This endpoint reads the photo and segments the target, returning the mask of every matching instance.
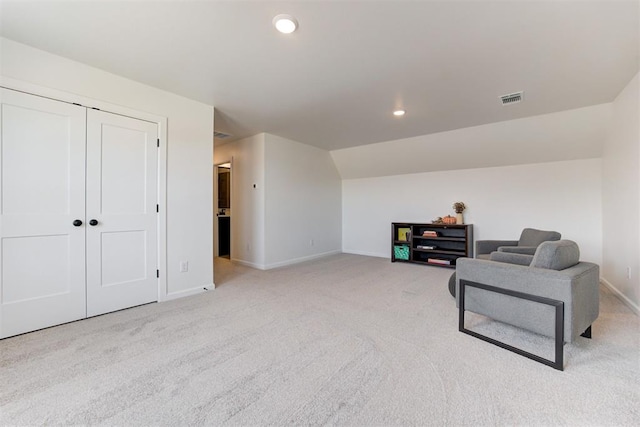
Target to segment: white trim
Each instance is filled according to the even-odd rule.
[[[213,188],[213,225],[212,223],[213,234],[212,238],[213,244],[213,254],[214,258],[219,257],[219,235],[218,237],[219,229],[218,231],[219,226],[218,215],[219,211],[218,202],[218,165],[214,163],[213,168],[213,180],[212,184]],[[214,278],[215,276],[215,266],[214,268]]]
[[[239,259],[232,258],[231,261],[238,264],[249,267],[261,270],[266,270],[265,266],[261,264],[258,264],[243,260]]]
[[[158,124],[159,128],[160,147],[158,149],[158,202],[159,207],[158,228],[158,267],[160,274],[158,285],[158,302],[168,294],[167,239],[167,162],[168,133],[167,126],[167,118],[163,117]]]
[[[604,278],[600,278],[600,282],[605,286],[619,299],[633,311],[636,315],[640,315],[640,307],[621,292],[612,284]]]
[[[196,295],[210,290],[216,286],[213,284],[209,284],[207,285],[190,289],[178,291],[173,293],[166,294],[162,300],[159,300],[159,302],[164,302],[185,297]]]
[[[158,156],[158,203],[160,207],[158,222],[158,250],[157,269],[161,272],[158,281],[158,301],[164,301],[168,295],[167,270],[167,150],[168,143],[167,134],[167,118],[153,114],[90,98],[6,77],[0,75],[0,86],[9,89],[68,103],[76,103],[88,108],[97,108],[103,111],[152,122],[158,124],[158,137],[160,141]]]
[[[390,254],[387,254],[383,255],[378,253],[374,253],[362,251],[352,250],[343,249],[342,251],[343,253],[359,255],[375,257],[382,258],[390,259]]]
[[[265,270],[269,270],[272,269],[291,265],[324,257],[336,254],[342,253],[342,250],[333,250],[335,251],[330,251],[318,254],[297,258],[292,259],[280,262],[269,264],[264,267]]]
[[[235,263],[257,269],[262,270],[268,270],[291,265],[297,264],[303,262],[325,257],[336,254],[343,253],[341,250],[335,250],[322,253],[288,260],[267,265],[259,264],[235,258],[230,260]]]
[[[223,164],[227,163],[231,163],[230,172],[230,205],[231,207],[233,200],[233,156],[231,156],[229,160],[218,162],[213,164],[213,211],[214,215],[213,228],[213,246],[214,258],[219,256],[219,231],[218,214],[219,210],[218,201],[218,195],[219,191],[218,184],[218,167]],[[232,242],[232,234],[230,238],[229,256],[231,256]],[[232,225],[233,218],[230,218],[230,233]],[[230,207],[229,209],[233,215],[233,209]],[[214,277],[215,275],[215,269],[214,271]]]
[[[0,76],[0,86],[10,89],[24,92],[38,96],[64,102],[80,104],[89,108],[96,108],[110,112],[152,122],[159,123],[165,118],[152,113],[132,109],[127,107],[98,100],[71,93],[49,88],[3,76]]]

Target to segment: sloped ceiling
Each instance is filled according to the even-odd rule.
[[[285,2],[263,1],[1,1],[0,34],[4,37],[216,106],[216,130],[233,135],[231,140],[265,132],[331,150],[437,133],[611,102],[638,70],[639,11],[637,1],[307,1]],[[293,14],[300,23],[299,30],[288,36],[275,32],[270,20],[279,13]],[[498,96],[523,89],[526,101],[509,107],[500,106]],[[398,120],[390,113],[396,108],[404,108],[408,113]]]
[[[335,163],[343,179],[352,179],[438,171],[467,169],[587,159],[601,157],[611,118],[611,104],[602,104],[589,107],[501,122],[410,138],[331,151]],[[446,185],[443,181],[424,185]]]

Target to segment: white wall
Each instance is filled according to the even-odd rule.
[[[231,197],[231,259],[238,262],[257,268],[264,268],[265,262],[265,134],[260,134],[230,143],[218,146],[214,153],[214,163],[216,164],[232,160]]]
[[[327,151],[269,134],[263,133],[252,137],[218,146],[214,155],[215,164],[233,159],[232,172],[231,219],[231,257],[234,261],[260,269],[269,269],[341,251],[341,179]]]
[[[213,144],[213,107],[164,91],[73,61],[5,39],[0,37],[0,76],[10,79],[156,115],[166,118],[168,126],[167,177],[167,298],[194,293],[213,283],[212,220],[212,167],[211,163]],[[182,260],[189,261],[189,273],[179,273],[179,264]]]
[[[328,151],[266,133],[266,255],[265,263],[267,269],[341,251],[341,179]]]
[[[613,115],[611,129],[604,148],[603,157],[603,254],[602,275],[606,284],[613,288],[636,312],[640,314],[640,201],[640,112],[639,103],[640,91],[639,78],[637,74],[618,96],[613,104]],[[627,268],[631,268],[631,278],[627,276]]]
[[[464,202],[468,207],[464,214],[466,223],[474,224],[474,239],[517,239],[524,227],[560,231],[564,238],[576,241],[581,249],[581,259],[599,263],[602,259],[601,159],[571,161],[514,166],[425,173],[343,180],[343,251],[390,258],[391,242],[391,222],[429,222],[438,216],[455,215],[451,205],[458,200]]]

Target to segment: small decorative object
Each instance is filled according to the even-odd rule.
[[[432,223],[435,224],[442,224],[443,222],[443,218],[441,217],[437,217],[436,219],[432,220]]]
[[[443,218],[442,219],[443,223],[446,224],[456,224],[456,220],[457,221],[455,217],[448,215]]]
[[[457,215],[456,216],[456,223],[459,224],[464,224],[463,212],[466,208],[466,205],[462,202],[455,202],[453,205],[453,209],[454,209]]]

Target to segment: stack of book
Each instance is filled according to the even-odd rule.
[[[442,265],[451,265],[451,260],[446,259],[434,258],[429,258],[426,260],[430,263]]]
[[[423,232],[423,237],[438,237],[438,235],[436,231],[431,230],[427,230]]]
[[[431,245],[417,245],[417,249],[429,250],[433,250],[437,248],[437,246]]]
[[[410,228],[406,228],[402,227],[397,229],[398,235],[397,240],[400,241],[409,241],[410,239],[411,232]]]

